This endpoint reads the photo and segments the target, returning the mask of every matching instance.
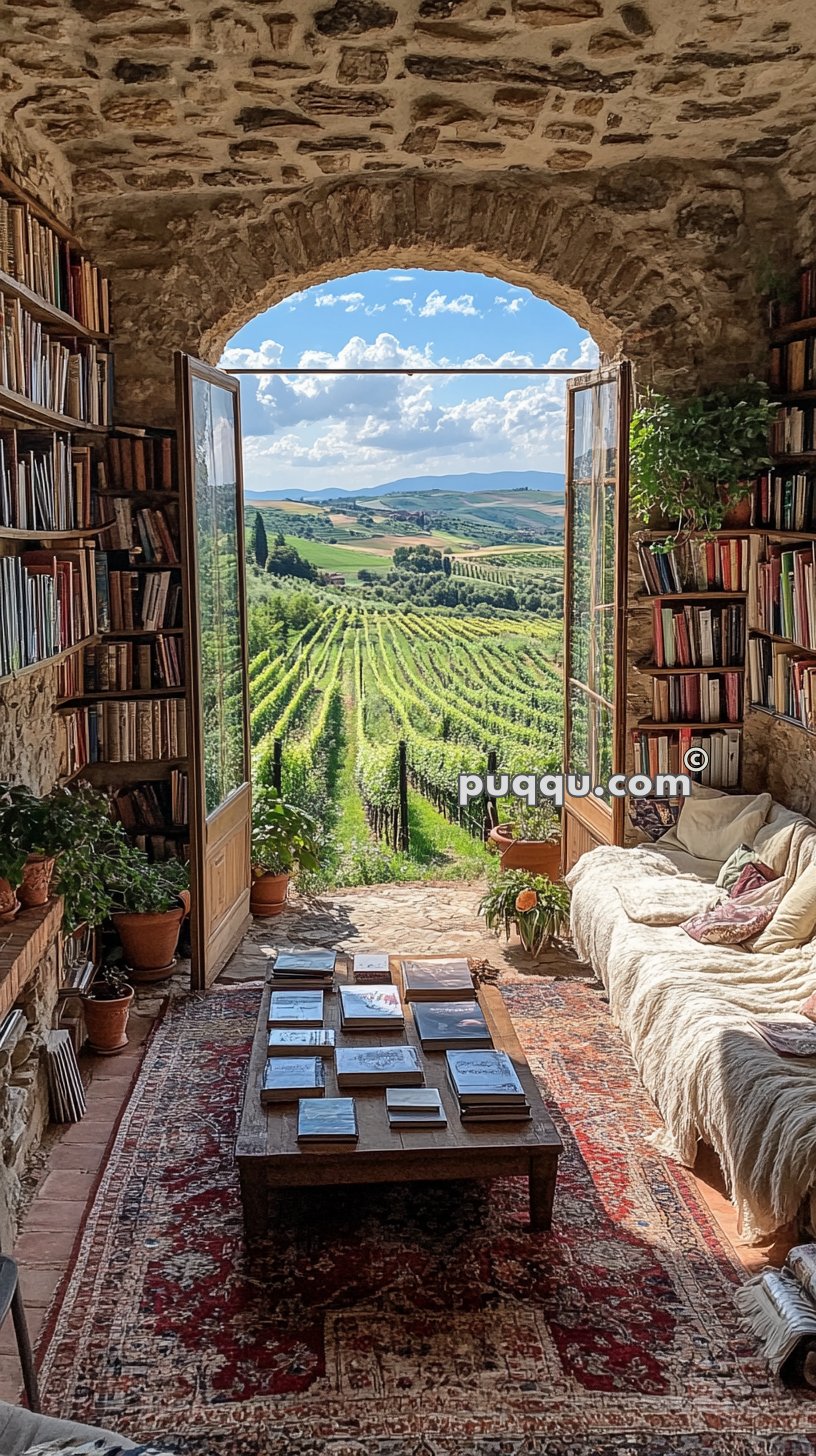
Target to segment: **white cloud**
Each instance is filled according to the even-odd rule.
[[[394,301],[394,307],[405,309],[406,314],[413,315],[414,311],[414,304],[413,299],[406,297],[400,297]]]
[[[353,312],[364,306],[365,300],[364,294],[360,292],[348,292],[340,294],[327,293],[315,295],[314,302],[315,307],[327,307],[344,306],[346,312]]]
[[[479,310],[475,307],[473,294],[463,294],[450,299],[435,288],[427,296],[425,302],[419,310],[420,317],[429,317],[444,313],[450,313],[471,316],[479,316]]]
[[[513,298],[509,298],[503,295],[497,295],[494,299],[494,305],[501,308],[505,313],[513,315],[518,313],[522,307],[526,305],[527,300],[520,294],[516,294]]]
[[[409,273],[393,273],[389,275],[389,281],[392,283],[409,283],[414,281],[413,275]]]

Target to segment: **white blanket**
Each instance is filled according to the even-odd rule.
[[[816,990],[816,950],[813,945],[775,955],[753,953],[737,948],[697,944],[675,925],[656,928],[629,918],[623,903],[646,905],[659,901],[672,877],[690,882],[675,893],[694,901],[693,880],[650,850],[603,847],[583,856],[567,878],[572,892],[572,932],[579,955],[590,961],[608,989],[612,1014],[631,1051],[639,1071],[667,1126],[661,1150],[692,1166],[700,1138],[714,1147],[719,1155],[746,1239],[764,1237],[792,1219],[816,1190],[816,1059],[798,1061],[779,1057],[750,1026],[750,1017],[793,1014],[807,995]],[[697,883],[699,910],[713,887]]]

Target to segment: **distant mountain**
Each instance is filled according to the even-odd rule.
[[[564,477],[560,473],[541,471],[500,471],[484,473],[472,473],[404,478],[378,485],[349,490],[344,488],[328,488],[316,491],[302,490],[279,490],[245,491],[246,501],[261,501],[287,500],[316,503],[355,499],[375,498],[396,494],[412,494],[437,491],[468,493],[498,491],[536,490],[562,494],[564,490]]]

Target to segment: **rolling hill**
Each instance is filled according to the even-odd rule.
[[[555,472],[537,471],[498,471],[404,478],[355,490],[340,488],[327,488],[315,491],[301,490],[277,490],[245,491],[245,499],[249,502],[265,501],[269,502],[287,500],[317,504],[331,501],[368,500],[394,495],[414,495],[431,491],[454,492],[460,494],[530,490],[547,492],[563,497],[564,483],[563,475]]]

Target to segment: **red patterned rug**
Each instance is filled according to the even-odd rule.
[[[263,1263],[249,1271],[243,1249],[240,1199],[232,1152],[259,987],[226,988],[173,1005],[153,1037],[83,1235],[69,1288],[45,1333],[42,1376],[47,1408],[194,1456],[638,1456],[813,1456],[816,1406],[776,1385],[735,1313],[732,1295],[742,1276],[684,1170],[658,1157],[645,1140],[657,1121],[599,995],[584,983],[525,978],[502,987],[516,1026],[565,1141],[552,1233],[528,1233],[526,1185],[516,1178],[485,1185],[430,1185],[285,1194]]]

